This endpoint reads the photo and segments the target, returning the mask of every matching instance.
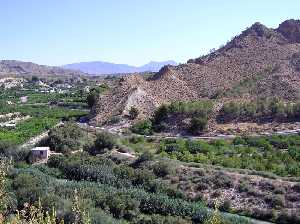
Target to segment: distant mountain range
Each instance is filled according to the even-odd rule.
[[[163,66],[168,65],[176,65],[176,62],[172,61],[158,62],[151,62],[147,64],[140,67],[137,67],[124,64],[116,64],[105,62],[87,62],[77,63],[61,66],[53,66],[41,65],[30,62],[19,61],[15,60],[0,60],[0,76],[15,75],[26,75],[49,76],[73,76],[90,75],[123,74],[141,72],[147,72],[145,71],[155,72],[159,71]]]
[[[0,76],[15,75],[26,75],[31,76],[29,75],[46,76],[75,76],[86,75],[83,72],[69,69],[61,68],[63,67],[51,66],[41,65],[30,62],[26,62],[14,60],[0,60]]]
[[[156,72],[160,70],[163,66],[168,65],[176,65],[178,64],[174,61],[170,60],[169,61],[157,62],[152,61],[149,63],[139,67],[125,64],[117,64],[106,62],[97,61],[93,62],[83,62],[64,65],[62,66],[63,68],[77,70],[85,73],[94,74],[118,74],[125,73],[146,72]]]

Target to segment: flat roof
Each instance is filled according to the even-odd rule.
[[[33,151],[43,151],[48,150],[51,148],[49,147],[37,147],[30,149]]]

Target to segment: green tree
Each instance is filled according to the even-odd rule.
[[[202,132],[206,129],[208,121],[207,122],[207,118],[203,117],[196,117],[192,118],[190,122],[189,129],[190,133],[195,134],[199,134],[197,133]]]
[[[106,152],[106,150],[111,150],[116,145],[116,141],[114,136],[112,134],[105,132],[98,134],[95,142],[94,146],[89,149],[90,153],[95,155],[97,154],[101,154]]]
[[[55,151],[60,152],[66,153],[71,151],[78,150],[82,149],[83,145],[83,141],[82,140],[84,136],[84,132],[74,123],[67,123],[63,126],[54,128],[49,132],[48,137],[48,143],[51,149]]]
[[[151,135],[153,132],[152,122],[148,119],[141,121],[139,121],[132,126],[131,128],[132,132],[143,135]]]
[[[95,87],[91,89],[88,95],[86,100],[89,107],[92,108],[96,102],[99,98],[101,93],[102,93],[109,89],[108,85],[106,84],[102,84],[99,86]]]
[[[156,111],[155,111],[153,119],[154,123],[154,124],[158,124],[162,122],[163,121],[165,121],[168,117],[168,107],[165,105],[160,106]]]

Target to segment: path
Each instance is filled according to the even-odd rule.
[[[179,134],[175,135],[169,134],[153,134],[155,135],[147,136],[143,136],[147,138],[165,139],[169,139],[184,138],[192,140],[220,140],[233,139],[237,137],[239,135],[225,135],[205,136],[199,136],[183,135]],[[130,127],[126,124],[124,124],[116,126],[107,126],[99,127],[91,125],[87,123],[77,123],[80,127],[85,128],[83,129],[89,128],[96,131],[99,130],[105,131],[114,134],[122,135],[122,132],[123,128],[127,128]],[[247,136],[258,137],[262,136],[283,135],[289,135],[300,134],[300,129],[296,129],[292,130],[284,130],[273,132],[266,132],[259,134],[255,134],[249,135]]]

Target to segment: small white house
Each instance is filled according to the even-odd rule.
[[[32,155],[37,158],[42,159],[48,159],[50,154],[50,148],[48,147],[34,147],[36,148],[32,148],[31,151]]]
[[[24,96],[20,97],[20,102],[23,103],[27,103],[28,99],[28,97],[27,96]]]

